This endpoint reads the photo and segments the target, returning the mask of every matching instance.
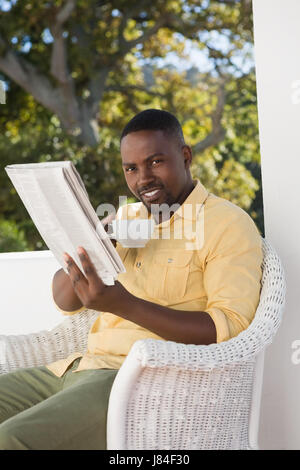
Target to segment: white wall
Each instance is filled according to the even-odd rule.
[[[1,291],[0,310],[0,335],[19,334],[25,334],[53,328],[66,318],[56,309],[52,299],[52,280],[54,273],[61,268],[50,251],[41,251],[39,252],[9,253],[4,253],[0,254],[0,287]]]
[[[300,449],[300,364],[292,362],[292,343],[296,340],[300,340],[300,223],[299,218],[300,196],[300,18],[300,0],[253,0],[254,16],[254,35],[260,136],[265,226],[266,238],[271,242],[281,258],[285,269],[287,281],[287,304],[282,325],[274,343],[268,349],[266,355],[259,441],[261,449]]]

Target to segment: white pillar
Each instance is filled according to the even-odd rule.
[[[283,322],[273,344],[267,348],[262,399],[259,441],[260,449],[300,449],[300,343],[294,342],[300,339],[300,157],[300,0],[253,0],[254,20],[254,34],[256,69],[263,192],[265,227],[265,237],[271,242],[281,258],[285,269],[287,284],[287,301]]]

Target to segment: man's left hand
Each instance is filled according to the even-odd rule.
[[[80,247],[78,249],[78,254],[84,271],[84,275],[73,259],[69,254],[64,253],[64,257],[66,265],[74,291],[84,306],[90,309],[101,311],[105,311],[117,314],[121,309],[125,307],[125,303],[129,301],[132,296],[117,280],[113,286],[108,286],[104,284],[98,275],[94,266],[84,248]]]

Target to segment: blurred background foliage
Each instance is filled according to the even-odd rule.
[[[124,126],[139,111],[149,108],[165,109],[176,115],[182,125],[186,140],[193,150],[192,175],[201,180],[210,192],[230,200],[249,212],[264,237],[255,72],[253,55],[252,12],[251,0],[115,0],[106,1],[86,0],[0,0],[0,78],[6,85],[6,105],[0,105],[0,251],[40,250],[46,247],[9,180],[4,169],[7,164],[67,160],[72,160],[81,174],[94,208],[104,202],[110,202],[117,208],[119,195],[131,196],[124,179],[119,149],[119,137]]]

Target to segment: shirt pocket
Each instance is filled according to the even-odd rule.
[[[161,301],[170,305],[180,302],[185,297],[190,271],[190,265],[193,254],[193,252],[191,251],[166,250],[168,251],[156,251],[151,263],[150,264],[150,269],[145,288],[146,293],[153,298]]]

